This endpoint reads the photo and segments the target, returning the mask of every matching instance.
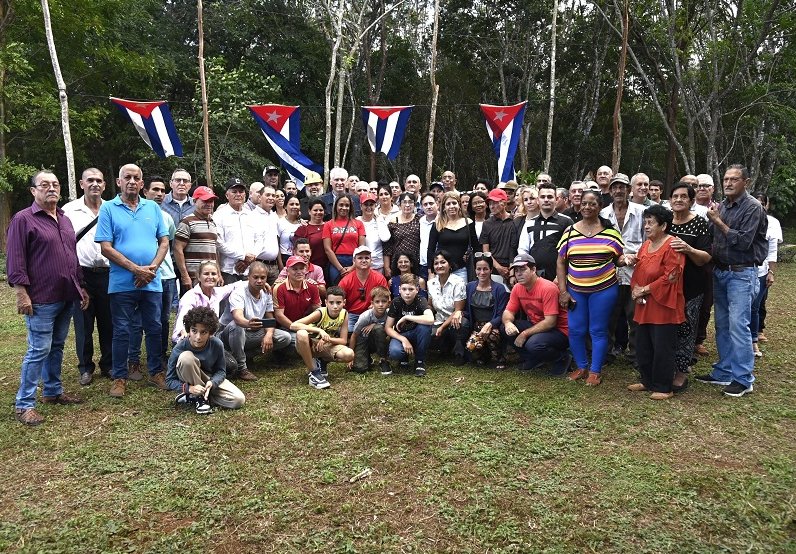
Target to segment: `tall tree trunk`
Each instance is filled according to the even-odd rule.
[[[61,110],[61,119],[65,150],[67,166],[69,190],[69,199],[73,201],[76,197],[76,180],[74,162],[74,157],[69,120],[69,115],[68,100],[65,83],[60,68],[53,36],[48,0],[41,0],[47,41],[56,81],[59,93],[59,98]]]
[[[343,109],[345,90],[345,84],[348,68],[346,67],[347,61],[342,59],[340,68],[337,75],[337,100],[335,114],[334,156],[334,167],[341,167],[341,146],[342,131]]]
[[[439,22],[439,0],[435,0],[434,5],[434,27],[431,50],[431,68],[430,75],[432,94],[432,99],[430,119],[429,124],[427,160],[425,183],[426,187],[430,186],[433,176],[433,160],[434,154],[433,150],[436,115],[439,92],[439,87],[436,83],[435,73],[436,69],[437,45]]]
[[[550,97],[546,143],[546,151],[544,169],[544,173],[549,173],[551,160],[553,124],[554,117],[556,93],[555,88],[556,62],[556,54],[557,34],[556,30],[558,6],[558,0],[553,0],[553,8],[551,32],[552,37],[551,42],[550,77]]]
[[[336,76],[339,50],[342,40],[342,24],[344,8],[341,3],[336,14],[330,12],[330,15],[335,19],[333,29],[333,42],[330,66],[330,71],[325,90],[325,133],[324,156],[324,183],[328,185],[329,179],[329,171],[332,131],[332,91]]]
[[[621,144],[622,136],[621,109],[627,56],[629,23],[628,14],[628,0],[624,0],[621,13],[622,23],[622,47],[619,61],[617,85],[617,93],[613,116],[613,128],[612,167],[614,174],[618,171],[621,158]]]
[[[205,167],[207,186],[212,188],[211,160],[210,155],[209,122],[207,94],[204,60],[203,16],[203,5],[202,0],[197,0],[198,41],[199,39],[198,52],[199,71],[200,77],[201,99],[203,115],[203,131]]]
[[[0,63],[0,165],[6,162],[6,136],[5,134],[6,120],[5,87],[6,81],[6,67],[4,63]],[[0,192],[0,249],[5,252],[7,244],[7,229],[9,225],[11,216],[10,209],[10,191],[4,190]],[[0,0],[0,53],[1,59],[5,59],[6,35],[7,23],[11,20],[12,14],[12,5],[6,0]]]

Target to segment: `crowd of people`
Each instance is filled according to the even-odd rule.
[[[723,201],[717,202],[711,175],[683,176],[664,196],[662,183],[640,172],[630,177],[602,165],[591,180],[559,187],[544,173],[532,184],[478,182],[461,192],[451,170],[425,188],[416,174],[403,182],[366,182],[338,167],[330,171],[330,190],[324,193],[322,176],[310,172],[300,188],[276,167],[265,167],[262,182],[246,183],[234,176],[225,183],[223,204],[211,187],[195,186],[189,172],[177,168],[168,180],[129,163],[119,169],[116,197],[103,201],[106,182],[98,168],[85,169],[79,183],[84,195],[60,208],[60,181],[51,171],[39,171],[31,178],[32,205],[14,215],[8,231],[7,276],[27,325],[28,339],[16,401],[16,418],[25,425],[38,425],[45,418],[35,409],[38,383],[43,404],[75,404],[83,399],[64,391],[61,376],[64,345],[73,319],[80,384],[89,387],[97,371],[111,380],[109,395],[122,399],[134,381],[177,392],[175,402],[207,415],[214,407],[240,408],[246,397],[235,382],[257,381],[255,356],[266,356],[270,364],[285,364],[291,355],[302,361],[310,387],[329,388],[328,364],[334,361],[358,373],[402,371],[425,377],[431,352],[439,352],[453,363],[506,368],[513,348],[521,371],[545,368],[548,374],[598,387],[605,367],[624,355],[640,376],[628,389],[649,392],[652,399],[667,399],[686,390],[696,357],[710,354],[704,338],[712,311],[715,319],[717,358],[711,372],[694,379],[721,386],[725,395],[740,397],[753,391],[755,358],[763,354],[766,291],[773,285],[781,227],[768,213],[768,197],[749,194],[750,173],[742,165],[727,166],[722,179]],[[142,337],[146,347],[146,362],[141,361]],[[94,356],[95,330],[101,352]],[[171,329],[170,312],[178,313]]]

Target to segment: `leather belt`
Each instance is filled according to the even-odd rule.
[[[278,265],[276,260],[271,260],[257,259],[257,261],[258,261],[266,265],[272,266],[270,265],[276,266]]]
[[[722,271],[729,271],[738,272],[743,271],[748,268],[758,265],[752,262],[746,263],[730,264],[726,264],[719,262],[714,262],[714,267]]]
[[[109,273],[109,267],[93,267],[81,266],[81,269],[85,272],[96,273],[101,274],[105,273]]]

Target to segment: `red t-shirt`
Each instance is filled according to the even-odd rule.
[[[361,221],[354,219],[339,219],[327,221],[324,225],[322,238],[331,240],[331,247],[336,255],[345,255],[352,256],[354,250],[358,245],[360,236],[365,236],[366,232],[364,226]]]
[[[377,286],[381,286],[389,288],[386,280],[384,276],[376,271],[371,269],[369,274],[364,284],[360,281],[355,270],[346,275],[338,284],[346,292],[346,309],[353,314],[361,314],[365,311],[370,308],[371,302],[370,294],[373,288]]]
[[[559,291],[557,285],[543,278],[537,278],[533,287],[529,291],[525,286],[517,284],[512,288],[506,311],[517,312],[521,309],[527,316],[529,321],[534,325],[543,320],[546,316],[557,315],[557,322],[556,327],[563,333],[568,336],[568,321],[567,310],[559,305]]]

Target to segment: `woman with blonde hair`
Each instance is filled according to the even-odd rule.
[[[448,191],[442,196],[440,209],[435,223],[430,229],[427,259],[432,261],[439,250],[449,251],[455,266],[451,268],[452,273],[460,277],[467,283],[467,264],[471,251],[471,245],[478,243],[472,235],[474,228],[470,225],[471,220],[465,217],[461,207],[459,194],[454,191]],[[429,278],[434,274],[430,271]]]

